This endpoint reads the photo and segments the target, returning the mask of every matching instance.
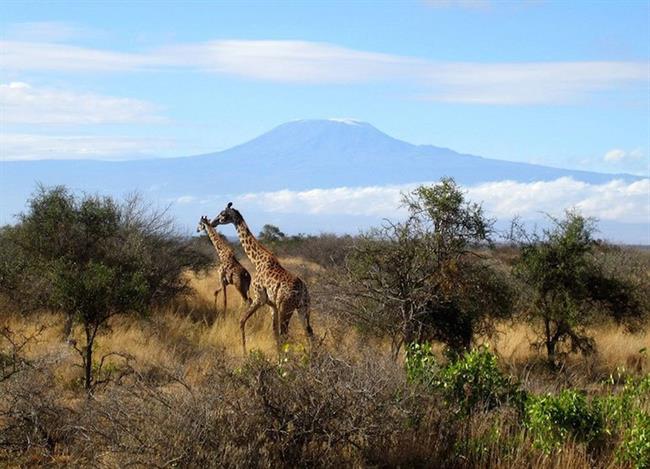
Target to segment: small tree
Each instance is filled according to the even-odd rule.
[[[268,243],[272,243],[282,241],[286,236],[284,232],[280,231],[279,227],[269,224],[265,224],[259,234],[258,237],[260,241]]]
[[[185,269],[203,267],[209,260],[188,248],[187,243],[174,233],[169,219],[159,212],[149,210],[136,196],[121,204],[108,197],[88,196],[77,198],[63,187],[48,189],[41,187],[30,201],[28,211],[20,216],[20,224],[4,230],[0,245],[0,289],[26,311],[36,308],[48,308],[64,312],[68,316],[66,336],[70,331],[73,321],[78,320],[83,326],[85,337],[84,347],[75,346],[83,361],[85,389],[90,390],[96,382],[93,376],[93,350],[97,334],[112,316],[131,312],[142,312],[149,306],[166,300],[178,293],[188,291],[188,285],[181,275]]]
[[[516,275],[527,288],[530,296],[524,297],[527,304],[523,306],[527,319],[537,328],[540,341],[533,345],[545,347],[550,364],[555,364],[560,345],[566,344],[571,352],[591,353],[595,348],[594,340],[586,332],[586,328],[608,317],[633,328],[644,315],[644,310],[636,295],[631,283],[624,278],[610,276],[598,261],[599,243],[594,240],[595,224],[594,220],[569,211],[562,220],[552,219],[553,227],[543,231],[542,235],[526,234],[524,230],[520,230],[521,256],[515,268]]]
[[[342,306],[342,312],[356,323],[383,333],[389,333],[393,338],[393,351],[396,355],[402,344],[435,339],[443,342],[456,351],[468,348],[475,334],[493,332],[494,319],[508,317],[511,311],[511,291],[505,275],[490,261],[476,253],[483,246],[490,246],[492,221],[486,218],[480,206],[466,201],[462,192],[452,179],[447,178],[432,187],[422,186],[402,198],[410,216],[405,221],[396,223],[388,222],[360,237],[348,257],[345,272],[339,283],[338,303]]]

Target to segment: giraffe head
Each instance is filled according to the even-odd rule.
[[[229,202],[226,208],[217,215],[211,222],[211,226],[215,227],[219,225],[230,224],[236,224],[243,219],[240,213],[236,209],[232,208],[232,202]]]
[[[205,215],[201,217],[197,227],[197,232],[200,232],[204,230],[207,231],[207,227],[210,223],[207,217]]]

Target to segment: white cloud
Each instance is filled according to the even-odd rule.
[[[438,62],[410,57],[357,50],[326,43],[282,40],[217,40],[199,43],[177,44],[151,51],[136,53],[115,52],[61,44],[12,41],[0,41],[0,68],[14,71],[35,70],[86,71],[128,71],[167,68],[184,68],[239,76],[251,79],[287,83],[326,84],[344,84],[383,81],[415,84],[421,88],[420,97],[426,100],[480,104],[501,104],[512,105],[575,102],[601,90],[620,90],[626,85],[641,85],[648,80],[647,64],[640,62],[593,61],[510,63],[474,63]]]
[[[161,139],[121,137],[93,136],[61,136],[2,133],[0,137],[0,160],[6,161],[11,160],[69,159],[97,159],[114,160],[150,157],[157,151],[167,149],[173,146],[173,141]]]
[[[442,8],[449,8],[454,7],[471,10],[487,10],[493,7],[494,3],[492,0],[424,0],[424,4],[431,7]]]
[[[159,57],[164,57],[166,63],[200,68],[211,72],[230,74],[255,79],[291,83],[349,83],[404,78],[416,72],[425,62],[413,58],[372,52],[360,51],[330,44],[304,41],[258,40],[220,40],[201,43],[180,45],[159,50]]]
[[[115,52],[70,45],[45,42],[13,41],[0,41],[0,69],[14,71],[37,70],[49,70],[70,72],[79,71],[123,71],[143,69],[161,64],[155,57],[143,54]]]
[[[612,149],[605,154],[604,159],[605,161],[612,162],[620,161],[626,156],[626,152],[624,150],[618,149]]]
[[[41,22],[23,22],[10,24],[5,29],[4,36],[17,40],[41,41],[46,42],[55,42],[64,41],[81,36],[89,35],[90,31],[88,28],[83,28],[69,23],[52,21],[43,21]]]
[[[486,210],[498,218],[507,218],[517,215],[530,218],[542,212],[559,215],[566,209],[575,207],[587,216],[592,216],[604,220],[635,223],[648,223],[650,219],[650,178],[631,183],[615,180],[602,184],[593,184],[577,181],[571,178],[560,178],[553,181],[543,182],[521,183],[506,181],[487,183],[468,188],[468,197],[473,200],[484,201]]]
[[[583,99],[591,93],[613,88],[617,85],[636,82],[641,83],[649,77],[647,64],[632,62],[601,62],[561,62],[505,63],[492,64],[458,63],[432,65],[427,72],[432,87],[440,90],[421,98],[436,101],[465,103],[474,104],[496,104],[509,105],[532,104],[556,104],[574,102]]]
[[[197,197],[189,195],[184,195],[186,196],[181,196],[175,199],[174,201],[179,204],[190,204],[198,201]]]
[[[569,178],[560,178],[556,180],[525,183],[510,181],[491,182],[465,188],[469,200],[482,202],[488,214],[502,220],[506,220],[516,215],[531,219],[540,218],[542,212],[560,216],[567,208],[578,208],[585,216],[593,216],[603,220],[634,223],[648,223],[650,219],[650,178],[631,183],[616,180],[603,184],[589,184]],[[332,189],[316,189],[305,191],[282,191],[244,194],[237,199],[248,207],[270,212],[321,214],[363,215],[394,218],[404,214],[404,210],[398,210],[401,192],[412,190],[417,184],[374,187],[344,187]]]
[[[53,89],[34,87],[22,82],[12,82],[7,84],[0,84],[0,107],[3,111],[0,115],[0,124],[86,124],[162,122],[162,118],[156,114],[158,110],[154,105],[141,100],[115,97]]]
[[[533,6],[541,4],[544,0],[518,0],[517,2],[498,0],[423,0],[423,3],[428,6],[436,8],[458,8],[473,11],[480,11],[484,12],[491,11],[498,7],[499,8],[519,9]]]
[[[315,189],[304,191],[294,191],[286,190],[271,192],[246,194],[240,197],[242,201],[262,206],[266,211],[277,212],[321,214],[330,214],[341,213],[351,215],[369,215],[384,216],[394,211],[400,204],[401,191],[416,186],[414,185],[400,186],[343,187],[331,189]]]
[[[604,156],[604,161],[609,162],[618,163],[622,162],[638,160],[643,159],[643,151],[639,148],[629,151],[618,149],[613,149],[607,152]]]

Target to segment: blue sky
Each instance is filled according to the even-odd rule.
[[[224,149],[249,139],[285,121],[302,118],[352,117],[369,122],[388,134],[413,143],[428,143],[482,156],[575,168],[647,175],[650,150],[650,93],[648,81],[650,53],[650,5],[644,1],[598,2],[495,2],[449,0],[406,2],[231,2],[2,2],[1,11],[0,103],[2,107],[0,140],[3,159],[59,158],[63,157],[116,159],[149,156],[182,156]]]

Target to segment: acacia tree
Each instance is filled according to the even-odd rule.
[[[83,325],[85,344],[79,347],[73,342],[82,359],[85,389],[91,390],[94,385],[93,366],[102,366],[93,362],[93,350],[97,334],[112,316],[118,314],[142,312],[149,306],[162,302],[177,294],[188,290],[187,281],[181,275],[186,268],[199,268],[207,265],[208,258],[190,248],[184,240],[174,233],[171,220],[162,213],[150,210],[135,196],[120,204],[109,197],[92,196],[76,197],[63,187],[48,189],[40,187],[29,203],[27,212],[21,215],[17,225],[3,230],[0,248],[0,288],[25,311],[40,308],[55,309],[67,315],[66,336],[75,320]]]
[[[518,238],[521,249],[521,256],[515,267],[515,274],[522,282],[529,294],[523,298],[526,303],[523,308],[530,323],[537,329],[540,340],[532,345],[544,347],[550,364],[555,365],[561,346],[573,352],[592,353],[595,347],[594,339],[588,335],[586,328],[610,317],[632,330],[640,324],[647,313],[631,282],[622,275],[615,276],[608,272],[598,256],[603,246],[592,238],[596,228],[594,219],[586,218],[575,212],[568,211],[563,219],[551,219],[553,226],[543,231],[541,235],[527,233],[520,228]]]
[[[258,235],[259,240],[263,242],[271,243],[281,241],[285,239],[286,237],[285,233],[280,230],[277,226],[269,224],[265,224],[262,229]]]
[[[347,258],[345,268],[338,284],[337,302],[343,314],[352,321],[372,330],[390,334],[393,339],[393,352],[396,356],[402,344],[430,340],[441,340],[453,350],[458,351],[469,347],[475,334],[492,332],[496,318],[507,318],[511,312],[511,291],[505,275],[487,258],[478,254],[479,250],[491,246],[492,221],[485,216],[481,206],[465,200],[464,194],[450,177],[433,186],[421,186],[411,193],[403,195],[403,202],[410,215],[402,222],[387,222],[359,237]]]

